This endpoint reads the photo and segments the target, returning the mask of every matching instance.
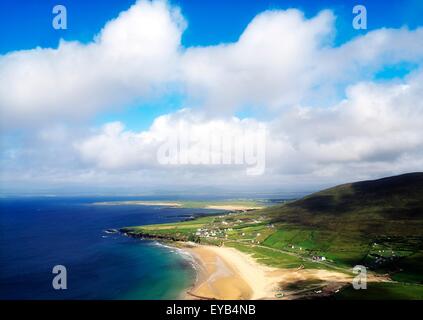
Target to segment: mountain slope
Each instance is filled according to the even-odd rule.
[[[385,217],[402,219],[416,217],[423,214],[422,207],[423,209],[423,173],[410,173],[408,174],[369,181],[358,182],[339,186],[325,190],[309,196],[292,204],[292,207],[300,207],[316,213],[321,212],[327,213],[341,214],[360,210],[366,207],[367,210],[371,207],[379,209],[377,211]]]
[[[406,281],[422,282],[423,258],[423,173],[412,173],[371,181],[365,181],[342,185],[315,193],[300,200],[288,204],[266,209],[264,212],[277,227],[278,231],[271,235],[265,240],[265,244],[273,247],[300,246],[310,253],[326,256],[336,262],[348,265],[363,264],[377,271],[384,272],[395,272],[394,278]]]

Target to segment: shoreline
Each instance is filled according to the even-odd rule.
[[[304,268],[304,265],[300,265],[296,268],[281,268],[265,265],[252,256],[232,247],[204,245],[186,241],[163,241],[156,239],[156,244],[174,250],[188,261],[194,274],[193,280],[178,294],[177,300],[288,300],[326,298],[332,296],[351,283],[355,275],[351,273],[324,269],[310,268]],[[385,282],[390,280],[385,276],[368,274],[368,282]]]
[[[327,296],[351,282],[352,276],[339,272],[320,269],[282,269],[266,266],[257,262],[254,258],[231,247],[219,247],[207,245],[200,245],[189,243],[185,243],[180,249],[191,256],[195,265],[193,270],[197,273],[195,283],[182,295],[183,299],[232,300],[251,300],[270,299],[274,300],[302,298],[311,294],[315,297]],[[320,285],[300,290],[285,290],[291,284],[304,281],[320,281]]]

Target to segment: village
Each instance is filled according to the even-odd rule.
[[[240,213],[246,213],[245,212],[237,212],[237,220],[231,219],[232,212],[226,215],[217,216],[213,223],[197,228],[195,234],[196,242],[208,243],[209,242],[216,244],[220,246],[224,246],[226,242],[238,242],[251,245],[252,246],[260,246],[265,239],[277,229],[273,223],[268,223],[264,217],[248,218],[250,217],[240,218]],[[319,262],[330,261],[324,256],[314,254],[310,256],[307,251],[303,247],[292,244],[287,244],[285,250],[301,255],[306,256],[313,262]]]

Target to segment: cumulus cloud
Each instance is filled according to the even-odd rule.
[[[327,173],[333,176],[356,174],[361,176],[392,173],[401,168],[400,172],[418,170],[423,162],[422,154],[423,146],[423,106],[422,102],[423,94],[422,79],[423,73],[420,72],[399,83],[388,83],[376,84],[371,82],[359,83],[348,88],[346,99],[331,108],[309,108],[302,107],[293,108],[272,123],[275,136],[283,137],[284,145],[277,150],[286,150],[280,156],[294,161],[296,166],[308,168],[310,174]],[[280,171],[290,172],[290,167],[280,164]],[[410,159],[414,159],[413,163],[418,165],[409,165]]]
[[[338,47],[333,46],[332,39],[335,31],[334,26],[335,17],[331,11],[323,11],[313,18],[306,19],[301,11],[292,9],[284,11],[266,11],[253,19],[242,34],[236,43],[208,47],[188,48],[182,59],[183,78],[190,94],[205,105],[215,110],[231,112],[237,108],[245,106],[253,106],[280,110],[287,106],[306,103],[321,106],[338,98],[336,95],[338,88],[343,88],[353,82],[366,78],[371,79],[374,73],[386,66],[393,65],[405,61],[417,63],[423,63],[423,27],[412,31],[405,28],[397,30],[391,29],[376,30],[352,40]]]
[[[180,43],[180,39],[185,23],[177,8],[171,8],[163,1],[148,2],[140,1],[126,11],[121,13],[117,18],[107,23],[94,41],[88,44],[73,42],[61,41],[57,49],[48,49],[38,48],[31,50],[12,52],[0,57],[0,110],[2,117],[1,126],[19,126],[40,122],[44,124],[48,121],[92,115],[97,111],[133,101],[134,99],[147,96],[174,81],[175,68]]]
[[[348,89],[346,99],[338,104],[328,108],[292,107],[277,118],[266,122],[258,122],[253,119],[241,120],[237,118],[211,119],[190,110],[184,110],[157,118],[149,130],[138,133],[124,130],[121,123],[109,123],[99,132],[76,145],[82,158],[103,169],[139,170],[143,168],[154,166],[154,170],[165,171],[172,171],[172,167],[162,165],[157,157],[159,148],[172,137],[188,136],[191,143],[179,148],[178,152],[196,153],[197,157],[201,157],[204,145],[212,154],[221,152],[221,145],[209,146],[210,136],[214,135],[225,140],[238,139],[248,132],[250,138],[259,136],[262,128],[266,130],[265,169],[263,180],[280,179],[292,179],[296,176],[323,177],[334,179],[340,176],[358,175],[363,177],[404,170],[417,170],[423,162],[422,154],[423,146],[423,102],[422,73],[417,73],[404,82],[377,84],[369,82],[356,84]],[[222,169],[228,175],[228,167],[217,161],[216,166],[184,167],[188,170],[198,170],[216,175],[216,169]],[[230,148],[225,150],[231,156],[237,145],[247,143],[241,139],[229,144]],[[239,176],[246,174],[238,167],[232,165],[231,170]]]
[[[254,105],[268,107],[278,107],[298,102],[303,94],[308,91],[315,81],[311,76],[318,65],[316,59],[319,51],[324,45],[331,33],[334,16],[330,11],[324,11],[312,19],[306,19],[299,10],[288,10],[286,11],[267,11],[257,16],[247,27],[236,43],[223,45],[188,49],[183,58],[183,71],[190,94],[205,102],[208,106],[219,109],[232,111],[237,107],[244,105]]]
[[[155,170],[182,170],[180,169],[197,171],[199,165],[206,166],[205,170],[216,169],[214,166],[229,167],[247,167],[247,174],[262,174],[265,168],[265,156],[266,129],[264,124],[252,119],[241,120],[236,117],[225,119],[211,119],[204,116],[204,114],[185,109],[172,114],[164,115],[157,118],[148,130],[139,132],[124,130],[123,124],[119,122],[114,122],[104,125],[100,131],[74,144],[83,161],[101,169],[114,170],[140,170],[148,168]]]

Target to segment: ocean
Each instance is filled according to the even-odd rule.
[[[212,210],[129,205],[109,206],[95,206],[92,202],[119,200],[134,200],[127,197],[97,197],[93,198],[51,197],[0,198],[0,299],[177,299],[184,290],[195,282],[195,271],[188,257],[171,248],[160,245],[156,242],[129,238],[117,233],[107,234],[106,229],[128,226],[180,221],[195,215],[203,215],[217,212]],[[67,290],[55,290],[51,284],[55,275],[51,272],[55,265],[64,265],[67,271]],[[136,200],[164,200],[137,197]]]

